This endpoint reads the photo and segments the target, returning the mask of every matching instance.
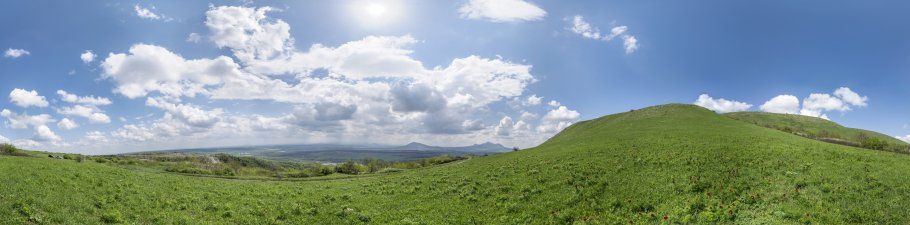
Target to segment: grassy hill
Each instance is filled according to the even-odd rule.
[[[815,117],[789,114],[782,114],[762,112],[736,112],[724,114],[726,116],[738,120],[799,135],[804,137],[837,143],[880,150],[887,150],[891,151],[909,153],[907,143],[887,135],[872,131],[845,127],[831,121]]]
[[[31,157],[0,156],[0,223],[44,223],[89,224],[103,223],[208,224],[515,224],[720,223],[777,224],[815,223],[826,224],[856,223],[909,224],[907,215],[910,202],[910,156],[820,142],[733,119],[696,106],[671,104],[651,107],[577,123],[536,148],[470,159],[455,163],[385,175],[343,180],[291,182],[232,180],[135,171],[88,161],[82,162]]]

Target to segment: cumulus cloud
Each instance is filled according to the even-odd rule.
[[[97,143],[101,143],[108,142],[108,139],[104,132],[97,131],[86,132],[84,139],[91,142]]]
[[[234,58],[226,57],[187,59],[162,47],[144,44],[133,45],[127,53],[113,53],[101,61],[102,77],[114,83],[114,92],[129,98],[146,97],[146,106],[163,111],[161,118],[142,117],[103,136],[112,143],[158,143],[156,149],[166,143],[193,143],[204,140],[231,141],[246,138],[320,141],[350,141],[383,143],[413,141],[422,141],[453,144],[475,141],[510,140],[516,145],[529,145],[544,139],[578,119],[578,112],[558,104],[543,118],[525,110],[545,110],[540,96],[525,93],[528,85],[537,81],[531,73],[532,66],[497,58],[488,58],[472,55],[453,59],[446,65],[429,68],[412,56],[411,46],[421,42],[412,36],[370,36],[333,46],[314,44],[303,50],[297,49],[289,32],[290,26],[282,20],[270,18],[267,14],[275,10],[268,7],[255,8],[247,7],[220,6],[210,8],[206,14],[207,40],[232,53]],[[228,101],[255,100],[285,103],[291,110],[268,116],[232,113],[227,110],[182,102],[185,97]],[[93,105],[76,101],[75,106],[58,109],[75,115],[83,115],[100,111]],[[517,99],[527,106],[514,112],[499,112],[491,105]],[[506,114],[519,119],[506,126],[484,119]],[[497,127],[509,130],[507,135],[498,135]],[[540,132],[533,132],[536,126]]]
[[[538,97],[537,95],[532,95],[527,97],[524,103],[527,105],[533,106],[538,105],[542,102],[542,97]]]
[[[78,128],[78,124],[68,118],[64,118],[57,123],[58,128],[62,129],[63,130],[71,130],[77,128]]]
[[[838,97],[848,104],[856,106],[864,107],[867,105],[866,102],[869,98],[865,96],[861,96],[857,93],[852,91],[849,87],[840,87],[834,91],[834,95]]]
[[[560,131],[571,125],[573,123],[579,119],[580,113],[574,110],[571,110],[564,106],[559,106],[558,108],[551,110],[542,118],[541,123],[537,128],[538,132],[543,133],[555,133]]]
[[[0,136],[0,143],[9,143],[10,141],[11,140],[1,135]]]
[[[266,13],[275,10],[270,7],[253,8],[234,6],[220,6],[209,9],[206,13],[206,25],[212,33],[211,40],[219,47],[226,47],[232,50],[237,57],[242,61],[263,60],[270,59],[293,48],[293,42],[289,34],[290,26],[282,20],[269,18]]]
[[[817,117],[825,119],[830,119],[825,112],[832,111],[838,111],[842,113],[852,110],[851,106],[863,107],[867,106],[868,97],[860,95],[847,87],[840,87],[831,94],[823,93],[812,93],[802,101],[802,105],[800,108],[800,101],[796,96],[790,95],[780,95],[773,98],[761,106],[762,111],[776,113],[798,114],[808,116]]]
[[[11,141],[11,145],[12,144],[19,148],[24,148],[29,149],[36,148],[42,146],[42,144],[31,139],[18,139]]]
[[[550,100],[552,101],[548,102],[548,105],[552,107],[558,107],[562,105],[560,102],[554,100]]]
[[[22,89],[16,88],[10,92],[9,97],[11,102],[20,107],[27,108],[32,106],[39,107],[46,107],[50,104],[46,100],[44,96],[40,96],[37,91],[33,90],[29,91]]]
[[[80,96],[73,94],[67,92],[63,90],[57,90],[57,93],[64,102],[81,104],[94,105],[109,105],[113,102],[107,98],[102,97],[88,96]]]
[[[170,19],[162,15],[157,14],[152,11],[156,8],[153,6],[149,8],[143,7],[137,4],[138,5],[134,5],[134,10],[137,16],[144,19],[157,20],[168,20]]]
[[[224,113],[222,109],[204,110],[196,106],[185,104],[177,104],[168,102],[160,98],[147,98],[146,105],[153,107],[162,109],[166,112],[165,117],[170,117],[181,121],[190,126],[207,128],[211,127],[216,123],[220,121],[220,115]]]
[[[113,80],[116,84],[115,92],[130,98],[135,98],[145,96],[150,92],[157,92],[174,97],[186,96],[193,97],[199,94],[207,94],[205,86],[221,83],[225,77],[238,76],[240,66],[228,57],[222,56],[212,59],[200,59],[188,60],[160,46],[141,44],[136,44],[131,47],[128,54],[124,53],[116,54],[112,53],[102,62],[103,78]]]
[[[55,142],[63,140],[53,132],[46,124],[51,123],[56,121],[51,116],[47,114],[33,115],[29,115],[25,113],[20,114],[14,113],[7,109],[0,111],[0,116],[7,118],[6,126],[15,129],[26,129],[30,127],[34,129],[35,134],[32,140],[39,142]],[[37,146],[35,143],[16,140],[17,141],[13,141],[17,146],[21,144],[22,146],[33,147]]]
[[[89,63],[93,61],[94,61],[97,56],[96,54],[89,50],[87,50],[81,54],[80,55],[80,59],[85,63]]]
[[[25,113],[20,114],[12,112],[8,109],[4,109],[0,112],[0,116],[7,118],[7,126],[14,129],[25,129],[29,127],[36,127],[44,125],[55,121],[50,115],[46,114],[33,115],[29,115]]]
[[[595,26],[586,21],[582,15],[576,15],[569,19],[571,24],[566,29],[585,38],[606,41],[610,41],[617,37],[621,37],[623,41],[623,46],[627,54],[630,54],[636,51],[639,47],[638,41],[636,37],[628,34],[628,26],[615,26],[610,29],[609,33],[601,33],[598,27]]]
[[[800,103],[799,99],[795,96],[791,95],[778,95],[761,105],[760,108],[762,111],[775,113],[798,114],[800,109]]]
[[[747,103],[723,99],[724,98],[715,99],[706,94],[701,94],[698,98],[694,103],[694,104],[711,110],[719,113],[723,113],[743,111],[748,110],[752,105]]]
[[[828,119],[827,115],[823,114],[824,111],[839,111],[844,112],[850,110],[850,107],[846,104],[840,99],[836,97],[826,94],[817,93],[813,93],[803,100],[803,106],[801,110],[800,109],[800,114],[810,116],[823,118]]]
[[[24,49],[17,49],[9,48],[5,51],[4,56],[4,57],[13,58],[18,58],[30,54],[30,52]]]
[[[90,123],[110,123],[111,121],[109,116],[103,113],[104,112],[95,106],[85,105],[75,105],[70,107],[62,107],[57,109],[57,113],[62,114],[60,115],[77,116],[82,117],[88,119]]]
[[[392,110],[399,112],[434,112],[443,109],[447,104],[445,97],[427,84],[417,84],[397,84],[392,87],[391,92],[393,96]]]
[[[539,7],[531,3],[521,0],[470,0],[458,9],[461,18],[478,20],[481,19],[494,22],[511,22],[534,21],[543,19],[547,13]]]
[[[52,131],[49,127],[45,125],[42,125],[35,128],[35,135],[32,139],[38,142],[54,142],[62,140],[62,138]]]
[[[202,36],[197,33],[190,33],[185,41],[193,43],[198,43],[202,41]]]

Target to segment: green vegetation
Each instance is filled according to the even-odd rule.
[[[832,143],[877,150],[882,150],[905,153],[910,153],[910,145],[893,137],[872,131],[845,127],[831,121],[815,117],[789,114],[782,114],[762,112],[736,112],[724,114],[726,116],[738,120],[769,128],[776,129],[785,132],[809,138]]]
[[[910,201],[910,156],[821,142],[746,123],[692,105],[661,105],[577,123],[538,147],[418,169],[338,180],[283,182],[223,179],[148,172],[86,161],[82,163],[45,158],[0,156],[0,208],[0,223],[100,224],[104,223],[169,224],[500,224],[658,224],[694,223],[702,224],[909,224],[910,218],[905,217]]]
[[[0,144],[0,155],[17,156],[28,156],[28,154],[19,149],[14,146],[13,145],[4,143],[5,144]]]
[[[350,161],[336,165],[329,165],[292,161],[279,161],[247,156],[236,156],[222,153],[208,155],[204,154],[164,152],[153,152],[136,154],[96,156],[67,155],[59,156],[49,155],[49,158],[80,160],[88,158],[98,163],[104,163],[130,169],[151,172],[167,172],[203,176],[243,179],[269,179],[292,180],[299,178],[321,177],[336,174],[356,175],[378,173],[383,170],[387,171],[413,169],[448,163],[469,158],[465,156],[453,156],[445,155],[405,162],[396,162],[377,159],[369,159],[357,161]]]

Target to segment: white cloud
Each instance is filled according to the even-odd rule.
[[[694,104],[711,110],[720,113],[735,112],[748,110],[752,105],[744,102],[733,101],[720,98],[721,99],[715,99],[706,94],[701,94],[698,98],[694,103]]]
[[[535,95],[530,95],[532,96],[528,96],[525,102],[526,104],[531,106],[538,105],[542,102],[542,97],[539,97]]]
[[[137,4],[138,5],[134,5],[134,10],[137,16],[138,16],[145,19],[156,20],[167,19],[167,18],[161,15],[159,15],[152,11],[153,10],[155,9],[153,5],[151,8],[146,8],[141,6]]]
[[[509,136],[510,133],[514,124],[514,123],[511,117],[507,116],[506,116],[501,119],[499,123],[495,128],[495,132],[497,135],[504,136]]]
[[[840,99],[836,97],[827,94],[813,93],[808,97],[803,100],[803,106],[801,110],[800,109],[800,114],[808,116],[817,117],[828,119],[827,115],[822,112],[827,111],[837,111],[844,112],[852,109]]]
[[[89,63],[93,61],[94,61],[97,56],[96,54],[89,50],[86,50],[84,53],[80,54],[80,59],[85,63]]]
[[[553,100],[552,99],[549,103],[548,101],[548,105],[552,107],[557,107],[561,106],[561,103],[557,101]]]
[[[30,52],[24,49],[17,49],[9,48],[5,51],[4,55],[5,57],[12,58],[18,58],[26,55],[30,55]]]
[[[13,140],[11,144],[12,144],[19,148],[27,148],[25,149],[36,148],[42,146],[42,144],[31,139],[16,139],[18,140]]]
[[[286,22],[265,16],[272,8],[211,7],[206,14],[206,25],[210,32],[209,40],[231,52],[237,61],[223,55],[215,58],[186,59],[162,47],[142,44],[133,45],[128,53],[112,54],[102,61],[102,77],[113,83],[115,93],[131,98],[146,97],[146,106],[163,111],[159,119],[139,118],[105,135],[108,144],[150,146],[156,148],[179,147],[193,143],[252,143],[275,143],[269,140],[324,142],[358,142],[391,143],[415,141],[448,145],[471,142],[512,141],[506,145],[528,146],[543,140],[578,119],[578,112],[557,104],[544,118],[525,110],[545,110],[530,108],[543,102],[542,98],[525,92],[528,85],[536,81],[531,73],[532,66],[508,61],[500,57],[492,58],[471,55],[450,60],[450,64],[428,68],[419,60],[412,57],[411,46],[421,42],[410,36],[370,36],[333,46],[314,44],[302,51],[295,48]],[[240,113],[182,102],[184,97],[199,100],[260,100],[284,103],[292,110],[268,116]],[[512,122],[507,136],[496,135],[497,121],[484,121],[494,115],[520,119]],[[101,111],[95,107],[81,102],[74,106],[57,110],[83,116]],[[514,99],[529,105],[511,112],[500,112],[492,105]]]
[[[238,76],[240,66],[229,57],[221,56],[214,59],[202,59],[188,60],[159,46],[140,44],[136,44],[131,47],[128,54],[110,54],[101,64],[104,73],[102,77],[115,81],[116,85],[115,92],[130,98],[135,98],[145,96],[150,92],[158,92],[173,97],[186,96],[193,97],[199,94],[208,94],[204,86],[219,84],[226,77]]]
[[[834,95],[840,98],[845,102],[851,105],[863,107],[867,106],[866,102],[869,98],[865,96],[861,96],[847,87],[840,87],[834,91]]]
[[[49,127],[45,125],[42,125],[35,128],[35,135],[32,139],[35,141],[40,142],[54,142],[62,140],[59,136],[52,131]]]
[[[626,53],[630,54],[636,51],[639,47],[637,39],[633,36],[627,35],[623,35],[622,37],[623,41],[623,45]]]
[[[560,131],[571,125],[573,123],[580,117],[580,113],[574,110],[571,110],[564,106],[560,106],[556,109],[550,110],[541,120],[541,124],[537,127],[538,133],[555,133]]]
[[[78,96],[74,94],[69,93],[63,90],[58,90],[57,93],[61,98],[64,102],[81,104],[94,105],[109,105],[113,102],[107,98],[102,97],[88,96]]]
[[[568,29],[573,32],[577,34],[582,35],[582,37],[593,39],[601,39],[602,37],[598,28],[592,26],[591,24],[584,20],[583,16],[579,15],[575,15],[572,20],[572,26]]]
[[[11,140],[1,135],[0,136],[0,143],[9,143],[10,141]]]
[[[896,138],[905,142],[906,142],[910,143],[910,135],[907,135],[902,137],[900,136],[895,136],[895,138]]]
[[[188,125],[195,127],[202,127],[207,128],[212,126],[216,123],[220,121],[220,115],[224,113],[222,109],[216,109],[209,111],[204,110],[198,107],[192,105],[171,103],[159,98],[147,98],[146,105],[153,107],[162,109],[166,111],[165,117],[171,117],[181,121]]]
[[[11,102],[20,107],[27,108],[32,106],[41,107],[46,107],[50,104],[46,100],[44,96],[40,96],[37,91],[33,90],[29,91],[22,89],[16,88],[10,92],[9,97]]]
[[[636,51],[639,47],[637,37],[627,34],[628,28],[627,26],[616,26],[611,29],[609,33],[601,33],[598,27],[596,27],[585,20],[583,16],[579,15],[576,15],[571,18],[571,25],[566,29],[585,38],[606,41],[610,41],[617,37],[621,37],[623,41],[623,46],[627,54],[630,54]]]
[[[760,110],[767,112],[775,113],[798,114],[800,109],[800,103],[798,98],[792,95],[779,95],[769,100],[760,106]]]
[[[16,129],[25,129],[29,127],[36,127],[44,125],[55,121],[50,115],[46,114],[34,115],[34,116],[24,113],[20,114],[14,113],[7,109],[3,109],[0,113],[0,116],[4,117],[8,119],[6,125],[11,128]]]
[[[57,113],[63,115],[76,116],[83,117],[89,120],[90,123],[110,123],[110,117],[105,114],[101,110],[94,106],[79,105],[75,105],[70,107],[64,107],[57,109]]]
[[[197,33],[190,33],[185,41],[193,43],[199,43],[201,40],[202,42],[202,36]]]
[[[92,131],[86,133],[84,139],[91,142],[96,143],[104,143],[108,142],[108,138],[106,137],[105,133],[98,131]]]
[[[217,46],[230,48],[241,61],[264,60],[270,59],[293,48],[293,41],[289,35],[290,26],[284,21],[279,19],[273,20],[268,18],[266,13],[275,9],[269,7],[253,8],[233,6],[220,6],[209,9],[206,13],[206,25],[212,33],[211,39]]]
[[[856,106],[863,107],[867,106],[868,97],[860,95],[846,87],[840,87],[833,92],[833,95],[824,93],[811,93],[807,98],[803,99],[802,106],[800,109],[800,102],[796,96],[790,95],[779,95],[766,102],[760,107],[763,111],[775,113],[779,113],[798,114],[808,116],[817,117],[825,119],[830,119],[825,112],[830,111],[838,111],[842,113],[852,110],[851,106]]]
[[[543,9],[531,3],[521,0],[470,0],[459,8],[460,17],[467,19],[482,19],[494,22],[516,22],[541,20],[548,14]]]
[[[58,128],[62,129],[63,130],[71,130],[77,128],[78,128],[78,124],[68,118],[64,118],[57,123]]]
[[[55,122],[49,114],[42,114],[33,116],[25,113],[20,114],[14,113],[5,108],[4,110],[0,111],[0,116],[7,118],[7,126],[14,129],[25,129],[31,127],[35,130],[35,135],[32,139],[39,142],[54,142],[59,141],[62,139],[49,129],[50,128],[45,124]],[[35,147],[34,143],[25,141],[15,140],[17,141],[13,141],[15,145],[20,146]]]

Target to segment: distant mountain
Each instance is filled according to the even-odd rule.
[[[497,143],[486,142],[486,143],[471,145],[472,146],[458,147],[454,148],[453,150],[465,152],[503,152],[510,151],[511,149]]]
[[[412,142],[402,146],[360,145],[334,144],[311,144],[289,145],[247,146],[168,150],[152,152],[175,152],[209,154],[218,153],[223,153],[237,155],[262,157],[274,160],[304,160],[339,163],[351,160],[359,160],[369,158],[374,158],[393,161],[410,161],[442,155],[478,155],[511,151],[511,149],[499,144],[489,142],[467,146],[449,147],[432,146],[417,142]]]
[[[476,144],[468,146],[454,147],[448,147],[432,146],[417,142],[412,142],[406,145],[397,147],[388,147],[388,149],[393,150],[403,150],[426,151],[441,151],[452,152],[475,153],[487,153],[506,152],[512,150],[500,144],[488,142],[480,144]]]
[[[403,146],[395,147],[389,147],[390,149],[399,150],[409,150],[428,151],[440,150],[444,147],[433,146],[428,145],[416,142],[412,142],[408,144]]]

